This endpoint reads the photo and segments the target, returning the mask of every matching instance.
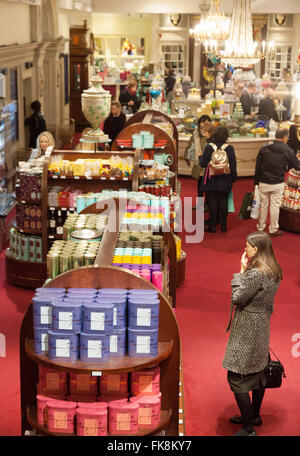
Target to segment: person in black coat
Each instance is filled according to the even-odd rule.
[[[33,149],[37,148],[36,147],[37,139],[39,135],[43,132],[47,130],[45,120],[41,112],[41,103],[37,100],[31,103],[31,109],[33,110],[33,114],[25,120],[25,126],[29,126],[30,135],[29,142],[29,147]]]
[[[136,113],[139,109],[141,104],[136,94],[138,86],[137,82],[135,81],[130,81],[128,84],[127,89],[121,92],[119,98],[121,105],[126,107],[129,111],[132,111],[132,113]]]
[[[168,69],[167,74],[167,76],[165,82],[166,95],[167,97],[169,93],[172,92],[173,89],[176,82],[176,79],[175,74],[173,69]]]
[[[291,125],[289,131],[289,135],[287,144],[294,150],[295,154],[297,154],[300,149],[300,142],[298,139],[297,131],[298,127],[295,125]]]
[[[105,120],[103,129],[104,133],[108,135],[111,140],[111,145],[115,139],[118,135],[123,129],[125,125],[126,121],[126,117],[121,108],[122,108],[120,102],[114,100],[111,104],[111,112],[107,119]]]
[[[251,108],[256,106],[255,101],[253,95],[255,94],[256,90],[256,85],[253,83],[249,83],[248,87],[244,89],[240,98],[240,101],[242,105],[243,111],[245,115],[250,115],[251,113]]]
[[[216,229],[218,213],[220,214],[221,230],[223,233],[227,232],[228,200],[228,196],[232,189],[232,184],[237,180],[236,163],[236,158],[233,146],[229,145],[227,146],[226,151],[230,167],[230,174],[214,176],[209,176],[209,165],[214,149],[211,144],[212,143],[216,145],[219,149],[222,145],[226,143],[229,135],[228,131],[226,127],[218,127],[205,148],[202,156],[199,161],[200,166],[206,168],[201,185],[201,190],[206,193],[210,216],[210,225],[204,230],[211,233],[216,233]]]
[[[279,122],[278,114],[277,113],[275,109],[275,104],[273,100],[274,94],[272,89],[266,89],[265,93],[264,98],[260,100],[258,112],[258,115],[262,115],[268,117],[268,119],[272,119],[277,122]]]

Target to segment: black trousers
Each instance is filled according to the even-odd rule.
[[[211,223],[211,227],[216,227],[219,214],[220,223],[226,225],[227,221],[228,211],[228,199],[229,193],[227,192],[210,191],[206,192],[207,198],[207,202],[209,210]]]

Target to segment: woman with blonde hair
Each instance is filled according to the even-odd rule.
[[[272,119],[277,122],[279,122],[278,114],[277,113],[275,108],[274,97],[274,92],[272,89],[268,88],[264,90],[264,98],[261,99],[259,103],[258,114],[259,115],[268,117],[269,120]]]
[[[36,148],[32,150],[32,152],[29,161],[40,157],[46,153],[48,147],[54,148],[55,146],[55,141],[53,135],[48,131],[44,131],[38,136],[36,144]]]
[[[231,423],[244,425],[234,436],[255,436],[256,432],[253,426],[259,426],[263,423],[260,414],[260,410],[265,391],[266,381],[264,371],[268,363],[270,330],[270,319],[274,309],[274,299],[282,278],[282,270],[275,257],[271,240],[268,234],[264,232],[254,232],[247,236],[245,251],[242,256],[240,272],[235,274],[231,283],[232,290],[231,303],[231,311],[227,331],[231,328],[229,338],[223,363],[223,367],[228,371],[227,378],[230,388],[234,394],[241,416],[235,416],[230,419]],[[252,402],[250,398],[249,391],[252,391]],[[235,312],[232,320],[234,308]]]

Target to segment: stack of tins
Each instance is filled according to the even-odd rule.
[[[39,424],[46,427],[51,433],[76,434],[80,436],[104,436],[108,433],[116,435],[134,435],[143,429],[154,429],[159,425],[161,409],[160,376],[160,366],[129,374],[125,373],[115,374],[104,374],[98,383],[98,377],[94,377],[88,374],[67,373],[39,366],[39,378],[37,400],[37,419]],[[129,389],[132,395],[129,399]]]

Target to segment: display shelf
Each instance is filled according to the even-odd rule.
[[[101,372],[105,374],[113,373],[132,372],[139,370],[142,370],[160,363],[169,357],[172,352],[173,346],[173,341],[167,342],[159,342],[158,350],[158,354],[156,357],[148,358],[135,358],[127,356],[121,357],[113,357],[109,362],[97,363],[92,363],[84,362],[79,360],[75,362],[64,362],[52,361],[46,356],[36,354],[34,350],[34,341],[31,339],[26,339],[25,344],[25,350],[28,356],[34,361],[43,366],[74,373],[84,373],[86,374],[96,372]]]
[[[131,181],[133,180],[132,176],[126,177],[111,177],[91,176],[87,176],[89,177],[83,176],[76,176],[70,177],[62,175],[48,175],[48,179],[55,180],[60,180],[58,181],[64,180],[68,181],[68,183],[75,181],[81,180],[86,181]]]
[[[279,225],[281,229],[297,233],[300,233],[300,211],[296,211],[292,209],[281,207],[280,210],[279,221]]]
[[[164,151],[168,146],[169,145],[164,145],[166,146],[146,147],[142,147],[140,151],[147,150]],[[117,147],[121,150],[134,150],[137,149],[131,146],[124,146],[117,144]]]
[[[70,437],[71,436],[75,438],[76,434],[54,433],[49,431],[46,426],[40,425],[37,420],[37,412],[35,406],[28,406],[26,412],[28,421],[33,428],[37,430],[39,434],[50,436],[66,436]],[[133,437],[149,436],[158,434],[160,431],[165,429],[168,425],[170,421],[172,414],[172,410],[161,410],[161,417],[159,425],[155,428],[151,429],[144,428],[140,428],[137,434],[134,434]],[[118,437],[118,434],[113,434],[107,433],[107,437]]]
[[[15,198],[16,202],[20,203],[21,204],[39,205],[42,205],[42,200],[36,200],[38,201],[32,200],[25,200],[17,198]]]
[[[136,123],[129,125],[122,130],[112,144],[112,150],[118,150],[117,140],[127,140],[131,139],[133,134],[138,133],[142,131],[150,131],[154,136],[154,144],[160,140],[166,141],[166,146],[168,154],[171,154],[173,158],[173,163],[169,167],[170,171],[174,173],[175,177],[170,180],[170,185],[172,185],[173,190],[175,193],[177,186],[178,158],[177,157],[177,144],[176,140],[163,130],[159,127],[151,123],[141,123]],[[142,149],[138,149],[140,154]]]
[[[20,232],[25,234],[41,236],[42,234],[42,230],[34,230],[23,228],[21,228],[17,226],[14,227]]]
[[[6,280],[11,284],[26,288],[35,288],[43,286],[47,272],[47,267],[45,262],[40,263],[30,262],[15,258],[11,253],[9,249],[5,250],[6,274]]]
[[[183,250],[179,259],[177,259],[177,266],[176,283],[176,287],[177,287],[181,286],[184,282],[185,281],[186,267],[186,254]]]
[[[158,293],[160,304],[159,331],[158,339],[161,352],[158,357],[146,359],[129,359],[125,356],[123,360],[113,361],[110,363],[124,363],[123,367],[117,366],[125,371],[139,370],[141,367],[152,366],[158,362],[160,366],[160,388],[162,395],[161,401],[162,411],[168,411],[170,416],[162,415],[163,421],[159,429],[164,430],[166,436],[178,436],[179,393],[181,352],[181,346],[178,325],[173,310],[163,294]],[[156,289],[151,283],[138,276],[120,268],[106,266],[98,267],[90,266],[69,271],[48,282],[45,286],[49,288],[71,287],[100,288]],[[45,361],[35,355],[31,359],[32,349],[28,350],[28,345],[32,347],[33,331],[33,307],[31,302],[24,315],[21,327],[20,340],[21,401],[22,435],[36,425],[36,416],[31,407],[36,401],[36,385],[38,381],[38,365]],[[59,366],[47,359],[47,365],[68,372],[72,363],[66,367],[66,363],[59,363]],[[97,363],[96,368],[98,372],[100,365],[103,369],[104,363]],[[128,365],[131,361],[137,365]]]

